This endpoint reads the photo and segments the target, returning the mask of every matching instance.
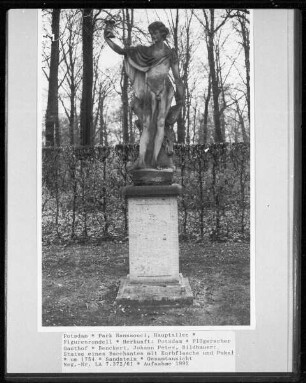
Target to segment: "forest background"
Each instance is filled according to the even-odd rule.
[[[42,138],[42,218],[43,326],[116,325],[248,325],[250,321],[250,144],[250,67],[249,12],[245,9],[149,9],[44,9],[42,13],[42,70],[41,74]],[[174,181],[183,186],[183,194],[178,198],[180,259],[180,271],[189,278],[194,297],[194,304],[188,308],[139,308],[114,306],[120,278],[128,274],[128,218],[127,201],[122,198],[122,188],[131,183],[127,165],[137,157],[140,133],[130,106],[132,90],[122,64],[123,57],[116,54],[106,45],[102,34],[107,20],[115,21],[114,33],[120,46],[151,44],[147,27],[152,22],[160,20],[171,30],[166,43],[177,51],[181,76],[185,89],[184,103],[181,114],[174,128],[176,137],[174,162],[176,166]]]
[[[122,47],[151,44],[147,26],[155,20],[161,20],[170,30],[168,45],[176,50],[180,64],[180,74],[185,87],[185,100],[182,112],[176,127],[177,143],[196,144],[210,144],[216,142],[249,142],[250,101],[250,65],[249,14],[248,10],[194,9],[111,9],[107,10],[79,9],[55,9],[43,11],[43,57],[42,61],[43,79],[42,99],[44,120],[43,125],[43,142],[45,146],[77,145],[108,145],[134,143],[139,140],[139,132],[129,102],[132,96],[132,90],[123,67],[123,57],[113,52],[104,41],[103,32],[106,21],[111,19],[115,21],[114,33]]]

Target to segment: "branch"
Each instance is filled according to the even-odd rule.
[[[98,17],[101,12],[101,9],[99,10],[98,11],[93,17],[93,22],[95,25],[95,21],[96,22]]]
[[[62,99],[60,95],[58,96],[61,103],[64,109],[66,115],[69,120],[69,114],[67,108],[66,108]]]
[[[229,10],[221,23],[214,29],[213,33],[215,33],[225,24],[229,17],[231,13],[231,11]]]
[[[244,20],[245,22],[249,23],[249,19],[244,15],[249,15],[249,11],[245,9],[241,10],[240,9],[235,12],[237,13],[233,13],[229,14],[228,17],[228,18],[235,19],[233,18],[238,18],[238,19],[240,18]],[[233,10],[231,10],[231,12],[235,11]]]
[[[42,70],[45,75],[47,80],[49,81],[49,76],[48,76],[46,71],[45,70],[43,66],[42,69]]]

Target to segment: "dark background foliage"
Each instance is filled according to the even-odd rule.
[[[42,236],[45,243],[97,240],[126,240],[128,235],[127,214],[127,204],[121,194],[123,187],[131,183],[127,169],[130,162],[136,158],[138,153],[138,145],[117,145],[113,147],[78,147],[44,148],[42,166]],[[175,145],[175,161],[176,167],[175,182],[182,185],[184,191],[179,200],[179,227],[180,239],[201,241],[206,238],[215,241],[244,241],[249,239],[250,231],[250,191],[249,144],[240,143],[236,144],[215,144],[208,147],[201,145]]]

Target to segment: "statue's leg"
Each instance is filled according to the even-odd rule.
[[[138,118],[137,122],[136,120],[136,124],[141,134],[143,127],[143,111],[142,109],[140,100],[135,96],[132,102],[131,103],[131,108]]]
[[[157,115],[157,126],[155,138],[154,143],[153,160],[154,164],[157,164],[157,161],[160,150],[163,142],[164,136],[166,106],[167,99],[166,98],[166,94],[163,92],[160,100],[157,106],[158,110]]]
[[[150,137],[149,132],[150,120],[150,116],[148,115],[144,115],[143,118],[143,129],[140,140],[139,153],[139,157],[137,161],[137,167],[141,168],[145,168],[146,167],[145,158],[146,153],[149,142]]]

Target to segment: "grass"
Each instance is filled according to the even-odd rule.
[[[143,325],[160,326],[197,326],[250,325],[250,269],[249,244],[229,242],[220,243],[214,242],[197,243],[185,242],[180,242],[180,268],[184,276],[189,278],[194,297],[194,305],[187,307],[124,307],[114,304],[119,285],[120,278],[128,274],[128,243],[102,242],[98,244],[91,244],[51,245],[43,247],[43,319],[43,326],[139,326]]]

